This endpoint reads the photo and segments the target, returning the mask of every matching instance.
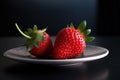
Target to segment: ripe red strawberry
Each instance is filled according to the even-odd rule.
[[[53,48],[52,42],[48,33],[44,32],[46,31],[46,29],[40,30],[38,30],[36,25],[35,24],[33,28],[34,29],[30,28],[26,31],[25,32],[24,34],[20,29],[16,23],[15,25],[20,33],[26,38],[26,41],[24,45],[25,45],[27,49],[30,53],[31,54],[37,57],[40,57],[48,55],[48,53],[51,53]]]
[[[86,35],[90,34],[91,30],[89,29],[85,30],[86,25],[86,21],[83,21],[83,23],[82,21],[78,27],[78,29],[75,29],[73,24],[71,23],[69,27],[65,28],[64,28],[58,32],[57,37],[56,35],[55,45],[54,43],[53,57],[57,59],[62,59],[73,58],[77,56],[82,54],[84,51],[86,46],[86,42],[92,41],[94,38],[95,37],[89,37]]]

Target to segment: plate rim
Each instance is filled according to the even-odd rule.
[[[87,62],[87,61],[93,61],[93,60],[97,60],[106,57],[109,54],[109,50],[103,47],[100,47],[100,46],[95,46],[95,45],[87,45],[87,46],[94,46],[94,47],[98,47],[98,48],[104,49],[105,51],[104,53],[101,54],[99,54],[97,56],[79,57],[79,58],[72,58],[72,59],[38,59],[38,58],[22,58],[22,57],[17,58],[17,57],[13,57],[9,55],[8,52],[9,50],[12,50],[10,49],[4,52],[3,56],[4,56],[10,59],[13,59],[13,60],[25,61],[28,62],[31,61],[33,64],[34,62],[52,62],[52,63],[57,63],[58,62],[61,63],[61,62],[66,62],[67,63],[71,62],[72,63],[72,62]],[[16,47],[16,48],[19,48],[19,47]],[[12,49],[14,49],[13,47]],[[20,47],[21,47],[21,46]],[[71,61],[72,61],[72,62]]]

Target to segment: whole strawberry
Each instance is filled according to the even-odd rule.
[[[20,33],[26,38],[26,41],[24,45],[25,45],[27,49],[30,53],[31,54],[37,57],[41,57],[46,56],[52,52],[53,47],[51,39],[48,33],[44,32],[46,31],[46,29],[40,30],[38,30],[36,25],[35,24],[32,30],[32,28],[28,28],[26,32],[25,30],[25,33],[22,32],[18,26],[17,23],[15,25]]]
[[[78,56],[78,55],[82,55],[82,54],[84,51],[86,47],[86,42],[89,42],[93,40],[95,38],[93,37],[88,37],[89,33],[90,35],[91,30],[90,29],[86,29],[85,31],[86,23],[86,21],[84,21],[86,20],[82,21],[79,25],[77,29],[75,29],[73,24],[71,22],[70,26],[66,27],[68,28],[63,28],[63,29],[59,31],[56,37],[54,45],[53,54],[52,56],[54,57],[52,58],[61,59],[74,58]]]

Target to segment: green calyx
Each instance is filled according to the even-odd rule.
[[[34,46],[39,47],[40,47],[39,43],[40,41],[44,41],[45,39],[45,37],[43,33],[44,32],[46,31],[46,28],[42,30],[38,30],[37,26],[35,24],[33,28],[28,28],[27,31],[23,32],[21,30],[17,24],[16,22],[15,25],[17,29],[26,39],[26,41],[24,45],[26,46],[28,51],[30,51]]]
[[[92,41],[96,38],[92,36],[89,36],[90,32],[91,34],[91,29],[86,29],[87,22],[85,21],[87,20],[83,20],[78,26],[77,30],[79,30],[84,36],[85,40],[87,43]],[[74,28],[74,26],[72,22],[70,25],[71,28]]]

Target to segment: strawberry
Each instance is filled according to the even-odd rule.
[[[60,59],[74,58],[78,56],[78,55],[82,55],[82,54],[84,51],[86,47],[86,42],[89,42],[93,40],[95,38],[87,35],[91,34],[90,33],[91,31],[91,29],[85,29],[86,25],[86,21],[84,21],[86,20],[82,21],[79,25],[77,29],[75,29],[73,24],[71,22],[70,26],[66,27],[68,28],[63,28],[63,29],[59,31],[56,37],[54,45],[53,54],[52,53],[53,58]]]
[[[26,39],[26,41],[24,45],[25,45],[30,54],[31,54],[37,57],[42,57],[48,55],[48,53],[51,53],[53,48],[52,42],[48,33],[44,32],[46,31],[46,28],[42,30],[38,30],[36,25],[35,24],[32,30],[32,28],[28,28],[26,32],[25,30],[25,33],[22,32],[18,26],[17,23],[15,25],[18,30]]]

